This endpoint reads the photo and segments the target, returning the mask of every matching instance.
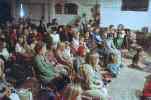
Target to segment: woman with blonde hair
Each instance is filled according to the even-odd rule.
[[[82,100],[81,97],[81,93],[83,92],[80,85],[78,84],[69,84],[66,88],[63,94],[63,100]]]
[[[101,100],[108,100],[108,93],[106,88],[102,80],[102,75],[100,73],[98,62],[99,61],[98,57],[99,57],[97,53],[93,52],[91,54],[90,52],[87,56],[86,62],[88,62],[82,66],[83,71],[85,75],[86,80],[85,78],[86,83],[88,86],[86,90],[84,91],[83,95],[86,95],[94,97],[99,97],[100,99]]]

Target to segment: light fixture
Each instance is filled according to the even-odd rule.
[[[25,15],[23,7],[23,4],[21,2],[20,7],[20,16],[22,19]]]

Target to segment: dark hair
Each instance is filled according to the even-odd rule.
[[[42,43],[37,43],[34,49],[36,54],[39,54],[42,49],[43,45]]]
[[[5,63],[6,61],[6,60],[3,55],[0,55],[0,59],[4,61]]]
[[[143,49],[142,48],[138,48],[137,51],[137,53],[139,53],[143,51]]]
[[[4,93],[6,91],[6,87],[3,87],[0,91],[0,93]]]
[[[64,27],[65,26],[61,25],[60,26],[59,25],[57,29],[58,33],[61,27],[62,28],[64,32]]]
[[[110,53],[109,56],[109,62],[115,62],[115,54],[114,53]]]
[[[114,36],[112,35],[114,34],[110,33],[108,35],[107,33],[107,38],[112,37]]]

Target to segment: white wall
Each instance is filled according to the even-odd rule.
[[[33,22],[37,22],[39,23],[38,19],[39,21],[41,17],[41,16],[45,16],[45,20],[48,21],[49,19],[47,18],[50,18],[50,20],[54,18],[57,18],[59,22],[59,24],[67,24],[71,22],[78,16],[82,16],[83,13],[86,13],[88,19],[92,18],[91,13],[91,8],[95,5],[96,1],[94,0],[66,0],[69,3],[74,3],[78,5],[78,15],[71,15],[59,14],[55,14],[55,5],[56,3],[62,1],[60,0],[22,0],[25,11],[26,12],[26,16],[30,16],[32,18],[30,19],[38,20]],[[19,9],[17,8],[18,9],[13,11],[16,12],[16,17],[19,16]],[[61,0],[63,1],[65,0],[63,0]]]
[[[59,14],[55,14],[55,10],[56,9],[52,8],[53,10],[53,14],[51,14],[51,18],[57,18],[60,25],[61,24],[69,24],[71,22],[72,23],[73,19],[74,21],[77,16],[82,16],[83,13],[86,13],[88,19],[92,18],[91,13],[91,8],[92,8],[94,4],[90,4],[92,5],[88,4],[86,6],[86,2],[87,3],[89,2],[86,0],[80,0],[82,1],[78,0],[67,0],[68,3],[75,3],[78,7],[78,15],[69,15]],[[56,4],[54,3],[53,2],[54,5],[53,6]],[[85,2],[85,5],[84,3]]]
[[[151,0],[149,0],[149,10],[145,12],[142,11],[138,12],[140,11],[135,12],[137,11],[121,11],[122,0],[101,0],[101,24],[99,25],[107,27],[108,25],[113,24],[113,25],[124,24],[126,27],[134,29],[140,29],[145,26],[149,27],[150,29],[151,27]]]

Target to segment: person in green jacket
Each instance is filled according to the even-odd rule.
[[[45,56],[46,50],[45,44],[44,46],[41,42],[40,44],[37,44],[35,48],[36,56],[35,55],[36,70],[38,74],[38,76],[40,79],[40,80],[45,82],[48,83],[52,80],[57,77],[59,77],[59,73],[56,72],[52,64],[47,60]]]
[[[121,49],[123,45],[124,41],[124,38],[121,37],[121,33],[118,33],[116,38],[114,38],[114,44],[117,49]]]

